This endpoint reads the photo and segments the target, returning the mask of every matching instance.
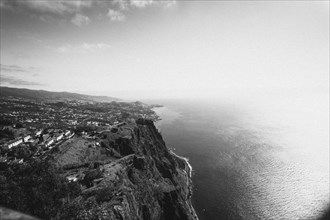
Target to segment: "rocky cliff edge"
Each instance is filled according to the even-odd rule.
[[[101,173],[98,178],[93,180],[94,185],[83,190],[82,195],[75,200],[90,198],[95,198],[99,207],[104,213],[104,218],[115,219],[136,220],[140,219],[181,220],[197,220],[198,218],[192,206],[191,201],[192,190],[191,183],[191,167],[185,159],[177,156],[167,148],[163,139],[152,121],[143,119],[139,119],[134,123],[127,125],[122,128],[124,135],[117,135],[118,131],[104,131],[101,135],[101,148],[118,159],[102,164],[98,169]]]

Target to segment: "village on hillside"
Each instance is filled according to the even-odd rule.
[[[138,118],[144,118],[156,121],[158,117],[152,109],[154,106],[144,104],[140,102],[134,102],[130,103],[126,102],[93,103],[78,101],[43,102],[21,98],[13,97],[0,97],[0,163],[12,164],[15,163],[21,163],[30,158],[45,158],[48,156],[61,151],[69,145],[74,145],[82,140],[90,147],[99,146],[101,133],[110,131],[125,136],[125,126],[128,127]]]

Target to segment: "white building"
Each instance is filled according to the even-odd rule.
[[[24,137],[23,140],[25,142],[27,142],[31,137],[31,135],[28,135]]]
[[[17,146],[22,143],[23,143],[23,139],[19,138],[21,139],[17,139],[13,141],[9,142],[8,147],[9,149],[13,147]]]
[[[62,139],[63,138],[63,134],[60,135],[56,137],[56,141],[58,141]]]
[[[78,177],[77,176],[79,175],[75,174],[73,175],[71,175],[66,177],[69,182],[74,182],[78,181]]]
[[[42,130],[40,130],[36,132],[35,135],[36,136],[40,136],[42,132]]]
[[[54,143],[54,139],[50,139],[52,140],[47,141],[45,144],[46,147],[48,147]]]

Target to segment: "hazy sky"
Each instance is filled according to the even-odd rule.
[[[329,1],[323,1],[189,1],[165,1],[147,0],[143,1],[127,0],[99,1],[12,0],[6,1],[1,0],[1,86],[78,92],[90,94],[115,96],[122,98],[162,98],[205,97],[220,96],[224,94],[243,94],[253,92],[297,90],[313,90],[318,89],[328,91],[329,87]]]

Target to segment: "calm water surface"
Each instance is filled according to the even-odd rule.
[[[193,181],[194,185],[193,204],[201,220],[220,219],[317,219],[329,205],[329,123],[327,94],[302,98],[297,97],[273,99],[257,103],[250,102],[238,104],[221,102],[217,100],[199,101],[168,101],[160,100],[156,102],[166,106],[155,110],[163,119],[157,124],[168,146],[175,149],[176,153],[188,158],[193,168]]]

